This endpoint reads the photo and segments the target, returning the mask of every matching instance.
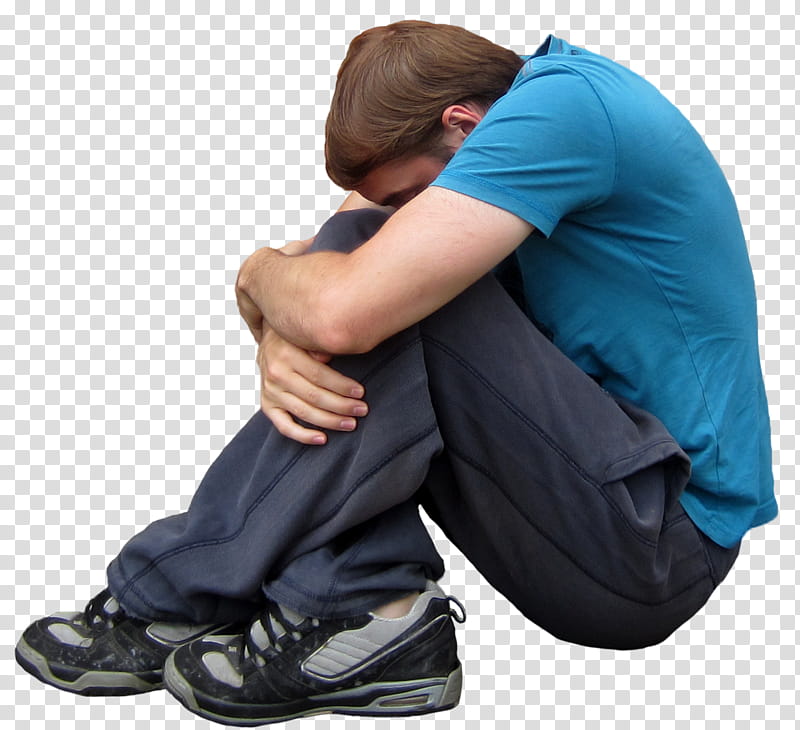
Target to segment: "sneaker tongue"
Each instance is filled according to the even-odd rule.
[[[281,618],[276,617],[270,612],[266,612],[250,625],[250,637],[254,645],[261,651],[273,645],[264,623],[266,620],[276,641],[283,637],[293,628],[298,627],[308,618],[290,609],[280,606]]]
[[[117,600],[113,597],[107,588],[89,601],[84,609],[82,623],[88,627],[96,626],[103,623],[110,627],[118,622],[124,616],[124,612]]]

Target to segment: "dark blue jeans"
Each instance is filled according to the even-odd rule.
[[[493,276],[487,276],[434,314],[363,355],[336,357],[332,366],[364,384],[370,412],[353,433],[333,433],[324,447],[305,447],[279,435],[258,411],[222,452],[203,479],[187,512],[154,522],[126,545],[107,570],[111,590],[129,613],[145,618],[217,622],[247,618],[267,596],[305,614],[326,618],[361,613],[420,588],[443,574],[444,566],[420,518],[420,504],[491,583],[533,621],[562,639],[594,646],[633,648],[660,642],[699,610],[733,564],[739,548],[724,550],[699,532],[677,501],[691,472],[688,458],[656,418],[633,405],[615,400],[580,370],[538,331]],[[317,248],[348,250],[370,237],[386,218],[379,211],[354,211],[336,215],[317,234]]]

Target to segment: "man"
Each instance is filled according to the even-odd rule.
[[[774,517],[768,420],[758,354],[753,283],[735,203],[718,165],[690,124],[652,86],[625,68],[553,37],[526,60],[460,28],[408,21],[365,32],[353,41],[340,71],[325,134],[329,176],[354,194],[312,241],[258,251],[243,264],[236,287],[240,310],[256,340],[263,383],[261,409],[213,463],[187,512],[155,523],[132,540],[108,568],[109,586],[78,615],[41,619],[25,631],[16,652],[24,668],[57,687],[88,694],[132,693],[165,686],[187,706],[204,717],[229,723],[257,724],[326,711],[386,715],[439,711],[457,704],[461,679],[452,620],[461,618],[435,584],[444,568],[418,517],[420,503],[487,578],[529,618],[564,640],[621,649],[658,643],[699,610],[732,566],[745,531]]]

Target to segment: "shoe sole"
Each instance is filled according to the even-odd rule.
[[[62,690],[85,696],[118,696],[143,693],[163,688],[163,681],[152,682],[132,673],[93,671],[87,671],[72,682],[53,673],[59,665],[53,665],[40,653],[31,647],[24,639],[20,639],[15,651],[15,657],[20,666],[41,681]],[[148,672],[148,676],[159,676],[159,672]],[[74,672],[74,668],[65,667],[63,668]]]
[[[462,678],[462,669],[460,665],[446,677],[383,683],[374,683],[351,689],[315,696],[313,705],[303,709],[292,708],[282,705],[263,706],[263,716],[252,717],[254,708],[250,705],[230,705],[232,712],[242,708],[242,714],[225,715],[211,711],[201,705],[202,700],[206,698],[189,684],[179,672],[171,654],[164,666],[164,685],[188,710],[204,718],[223,724],[241,726],[254,726],[323,714],[334,714],[372,716],[401,716],[418,715],[451,709],[457,705],[461,694]]]

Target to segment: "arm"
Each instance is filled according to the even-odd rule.
[[[368,351],[381,341],[427,316],[460,293],[513,251],[533,230],[533,226],[507,211],[450,190],[431,186],[395,213],[374,237],[350,255],[322,251],[294,259],[272,249],[260,249],[243,264],[236,287],[248,297],[272,329],[303,349],[340,354]]]
[[[318,352],[310,352],[290,343],[263,323],[261,313],[249,297],[237,291],[241,312],[258,344],[257,361],[260,372],[260,407],[281,434],[302,443],[320,445],[326,443],[327,437],[323,431],[300,425],[299,420],[327,430],[349,431],[357,427],[357,418],[367,415],[368,407],[363,400],[364,387],[327,366],[332,356]],[[297,256],[306,253],[314,241],[313,237],[307,240],[290,242],[279,250],[286,256]],[[353,191],[346,199],[338,211],[372,207],[380,208]]]
[[[260,343],[266,331],[261,310],[241,285],[242,277],[241,270],[236,283],[236,295],[237,303],[240,313],[257,343]],[[382,206],[372,202],[353,190],[345,199],[336,212],[368,208],[374,208],[392,213],[395,209],[388,206]],[[278,251],[287,256],[295,256],[305,254],[313,244],[315,236],[308,239],[289,242],[279,249],[264,249]]]
[[[256,359],[260,372],[260,408],[280,433],[301,443],[319,445],[326,443],[327,435],[322,431],[300,425],[296,419],[330,430],[350,431],[356,428],[356,417],[363,417],[369,411],[366,403],[360,400],[364,393],[363,386],[326,365],[332,356],[321,353],[307,351],[294,345],[263,324],[260,313],[250,299],[246,297],[239,300],[240,309],[258,344]],[[279,251],[286,256],[303,255],[310,247],[315,238],[290,242]]]

